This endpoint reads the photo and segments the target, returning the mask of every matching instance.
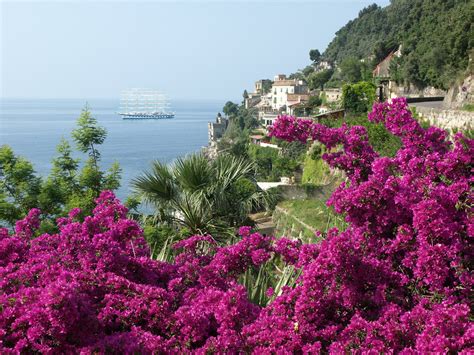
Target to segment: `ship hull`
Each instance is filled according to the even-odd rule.
[[[132,114],[120,113],[120,117],[121,115],[123,119],[132,119],[130,120],[137,119],[170,119],[174,118],[175,115],[172,113],[152,114]]]

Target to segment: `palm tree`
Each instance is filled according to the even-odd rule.
[[[235,227],[242,224],[254,208],[262,205],[265,201],[266,194],[258,189],[255,179],[255,168],[253,163],[241,158],[230,155],[221,155],[216,160],[210,161],[201,154],[194,154],[184,158],[180,158],[171,167],[155,160],[150,171],[144,172],[143,175],[133,180],[132,185],[134,189],[144,202],[154,207],[157,219],[162,222],[173,223],[186,228],[193,234],[209,234],[225,238],[234,234]]]

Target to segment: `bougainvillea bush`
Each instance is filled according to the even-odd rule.
[[[103,192],[92,215],[79,222],[77,209],[58,221],[59,234],[36,236],[40,218],[40,210],[32,210],[25,219],[17,222],[14,235],[0,229],[0,352],[165,353],[233,353],[402,352],[474,352],[474,331],[470,299],[473,283],[472,264],[474,259],[473,174],[474,141],[457,134],[450,143],[443,130],[435,128],[423,129],[411,116],[404,99],[375,105],[369,119],[383,124],[404,143],[394,158],[379,157],[367,142],[367,133],[360,127],[329,128],[309,121],[283,115],[274,125],[271,135],[290,141],[318,140],[329,148],[323,157],[330,165],[346,171],[347,181],[335,191],[328,203],[345,216],[349,226],[344,232],[332,228],[320,244],[301,244],[298,240],[276,239],[258,234],[245,227],[240,229],[241,240],[234,245],[219,247],[211,236],[194,236],[175,245],[177,256],[172,264],[151,260],[139,225],[126,218],[126,210],[111,192]],[[239,276],[250,268],[257,268],[275,256],[303,271],[294,288],[287,288],[264,308],[250,302],[244,287],[237,282]]]

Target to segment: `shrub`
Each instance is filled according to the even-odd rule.
[[[376,88],[374,84],[370,82],[359,82],[354,84],[345,84],[342,89],[342,95],[343,107],[349,112],[358,114],[361,113],[365,113],[370,110],[374,101],[376,97]]]
[[[102,193],[92,214],[80,222],[76,220],[80,211],[72,210],[68,218],[58,219],[60,233],[35,237],[40,211],[33,208],[25,219],[17,222],[14,236],[9,236],[6,229],[0,229],[0,352],[165,353],[321,353],[382,353],[473,352],[474,332],[470,298],[474,280],[472,273],[474,223],[472,205],[474,141],[458,133],[450,143],[445,131],[432,127],[425,130],[413,119],[404,98],[389,103],[377,104],[369,117],[373,122],[383,122],[391,132],[402,139],[402,147],[393,158],[378,156],[367,141],[367,132],[361,127],[328,128],[310,121],[283,115],[275,124],[271,134],[283,139],[305,142],[310,138],[319,140],[330,148],[341,145],[344,151],[325,153],[322,159],[346,172],[349,181],[335,191],[328,203],[339,213],[345,214],[348,224],[346,230],[329,229],[325,240],[318,244],[304,244],[283,238],[278,240],[241,228],[242,239],[232,246],[218,247],[212,236],[195,236],[175,244],[178,254],[172,263],[149,260],[149,251],[138,225],[126,218],[126,210],[109,191]],[[260,267],[278,255],[301,274],[294,287],[280,287],[277,296],[268,288],[266,295],[275,299],[263,307],[250,302],[246,289],[236,281],[242,274]]]

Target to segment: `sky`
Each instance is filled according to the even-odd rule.
[[[309,49],[316,48],[323,52],[338,29],[357,16],[360,10],[374,2],[382,6],[387,6],[390,0],[267,1],[184,0],[142,1],[16,1],[0,0],[0,98],[117,98],[122,90],[135,87],[158,89],[175,99],[240,99],[244,88],[251,92],[257,79],[271,78],[280,73],[289,74],[309,64]]]

